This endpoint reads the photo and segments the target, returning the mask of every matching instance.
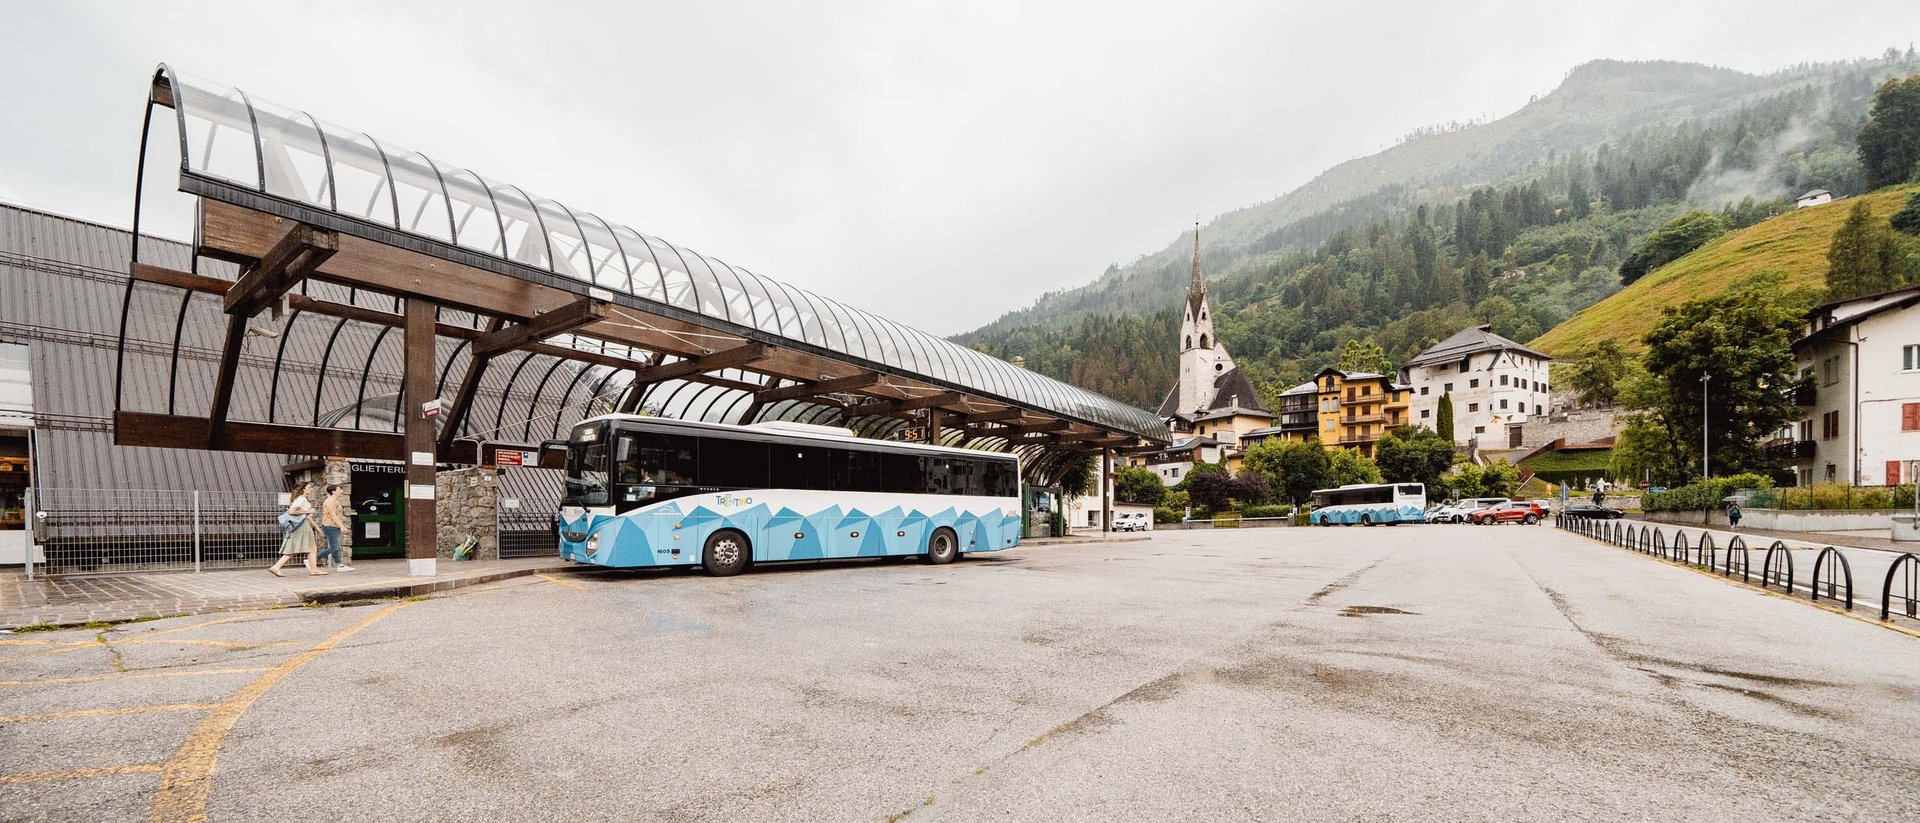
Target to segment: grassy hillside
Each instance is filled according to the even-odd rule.
[[[1829,242],[1857,200],[1868,200],[1878,220],[1887,221],[1919,187],[1899,187],[1815,207],[1795,210],[1722,236],[1578,313],[1529,344],[1556,357],[1570,357],[1603,339],[1612,338],[1634,353],[1643,349],[1642,338],[1658,322],[1663,308],[1715,293],[1748,276],[1772,270],[1786,274],[1785,289],[1824,288]]]

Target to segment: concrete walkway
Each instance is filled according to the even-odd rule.
[[[416,595],[526,575],[578,568],[555,557],[497,561],[441,562],[437,577],[408,577],[404,560],[365,560],[355,566],[355,571],[310,577],[303,568],[289,565],[285,577],[275,577],[260,569],[207,572],[164,572],[96,577],[39,577],[29,582],[21,572],[10,572],[0,577],[0,628],[36,625],[65,626],[300,604]]]

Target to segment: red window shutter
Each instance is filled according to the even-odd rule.
[[[1896,486],[1901,484],[1901,462],[1896,460],[1890,460],[1886,462],[1885,485],[1892,486]]]
[[[1920,403],[1904,403],[1902,407],[1902,431],[1913,431],[1920,430]]]

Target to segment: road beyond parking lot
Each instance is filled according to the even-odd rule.
[[[1920,640],[1543,527],[1415,527],[1159,532],[1146,542],[1021,549],[938,567],[896,562],[771,568],[728,579],[661,572],[527,577],[430,600],[341,608],[286,609],[4,638],[0,650],[0,818],[280,820],[296,819],[941,820],[1535,820],[1920,819]]]

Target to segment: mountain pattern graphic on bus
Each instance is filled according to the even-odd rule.
[[[1019,542],[1020,517],[1008,517],[995,501],[982,500],[981,506],[957,507],[955,497],[940,497],[941,508],[929,513],[917,507],[892,506],[875,514],[833,503],[808,515],[768,498],[805,497],[807,492],[765,492],[693,495],[617,515],[585,513],[575,519],[562,521],[562,531],[597,535],[597,552],[589,553],[585,541],[561,540],[561,554],[564,559],[621,567],[699,563],[706,538],[723,527],[737,530],[748,536],[756,562],[922,554],[933,531],[943,526],[953,529],[961,552],[981,552],[1010,548]],[[706,504],[723,498],[733,506]]]
[[[1417,506],[1398,506],[1388,503],[1375,506],[1350,505],[1312,512],[1311,519],[1316,524],[1337,524],[1341,525],[1362,523],[1364,515],[1371,523],[1388,524],[1403,522],[1419,523],[1424,521],[1424,509]]]

